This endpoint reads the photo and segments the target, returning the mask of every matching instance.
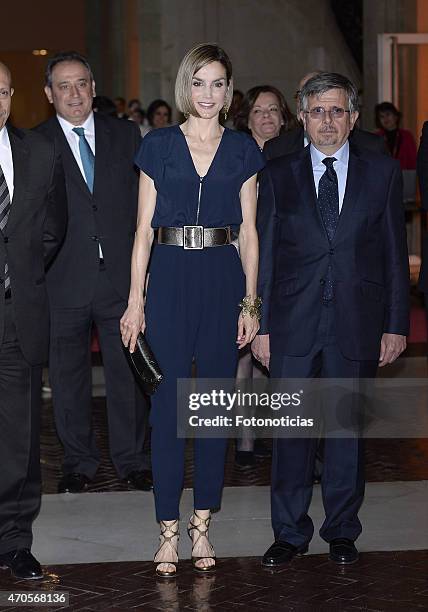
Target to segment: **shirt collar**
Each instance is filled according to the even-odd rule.
[[[0,130],[0,146],[7,148],[11,147],[10,146],[10,143],[6,126],[2,126],[4,127]]]
[[[348,140],[332,155],[327,156],[316,148],[313,144],[310,145],[310,149],[312,164],[313,168],[317,166],[322,165],[322,160],[326,157],[335,157],[337,161],[345,165],[349,164],[348,163],[349,157],[349,142]]]
[[[95,134],[94,121],[94,116],[92,111],[87,119],[82,124],[76,125],[72,124],[62,117],[57,114],[57,118],[64,132],[70,132],[76,127],[83,127],[85,130],[85,135],[93,136]]]

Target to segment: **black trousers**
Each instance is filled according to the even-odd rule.
[[[41,496],[40,459],[39,455],[40,439],[40,419],[42,366],[33,367],[26,362],[20,349],[14,320],[12,300],[6,300],[5,307],[4,333],[0,343],[0,554],[23,548],[31,548],[32,540],[32,524],[39,511]]]
[[[284,540],[298,547],[306,545],[312,539],[314,527],[308,512],[312,496],[313,476],[318,438],[287,438],[273,440],[271,503],[272,524],[276,540]],[[353,438],[327,437],[323,440],[323,472],[321,481],[322,495],[325,513],[325,520],[320,530],[320,536],[328,542],[336,538],[348,538],[355,541],[362,529],[357,515],[363,501],[365,485],[364,470],[364,447],[363,440],[356,431]],[[316,343],[309,354],[301,357],[282,355],[271,355],[271,378],[374,378],[378,365],[378,361],[352,361],[343,356],[336,342],[333,310],[331,303],[323,306]],[[351,405],[343,409],[353,411]],[[327,416],[330,406],[325,406]]]
[[[92,323],[96,324],[103,360],[106,390],[110,455],[119,477],[124,478],[130,471],[150,468],[150,460],[143,452],[148,417],[147,402],[140,390],[126,357],[120,335],[119,321],[128,304],[117,293],[111,284],[106,270],[101,265],[92,303],[78,308],[51,308],[51,338],[49,370],[57,432],[64,448],[63,473],[80,472],[92,480],[99,465],[100,455],[96,445],[91,416],[92,398],[91,337]]]

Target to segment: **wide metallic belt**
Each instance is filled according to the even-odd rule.
[[[181,246],[185,249],[193,249],[200,250],[207,247],[221,246],[231,244],[232,239],[230,226],[218,228],[205,228],[199,225],[189,226],[180,227],[160,227],[158,230],[158,244]]]

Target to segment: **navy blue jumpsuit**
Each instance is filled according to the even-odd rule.
[[[236,342],[239,303],[245,294],[245,280],[239,255],[233,245],[206,248],[202,250],[186,250],[178,246],[156,244],[152,254],[145,310],[147,339],[166,377],[152,398],[151,416],[152,432],[152,462],[157,520],[172,520],[179,517],[179,503],[183,486],[185,439],[177,439],[177,378],[190,378],[193,357],[196,362],[197,376],[201,378],[231,378],[235,377],[238,354]],[[264,160],[254,140],[247,134],[225,129],[215,156],[205,177],[198,177],[184,134],[178,125],[149,132],[143,140],[136,158],[136,165],[154,181],[157,197],[152,227],[195,225],[218,227],[230,226],[237,231],[242,221],[240,191],[242,184],[264,166]],[[219,508],[223,483],[226,439],[196,439],[194,443],[194,507],[198,509]]]

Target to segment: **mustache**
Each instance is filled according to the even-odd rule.
[[[319,133],[324,133],[322,134],[329,133],[337,133],[337,130],[333,128],[324,128],[320,130],[319,129]]]

